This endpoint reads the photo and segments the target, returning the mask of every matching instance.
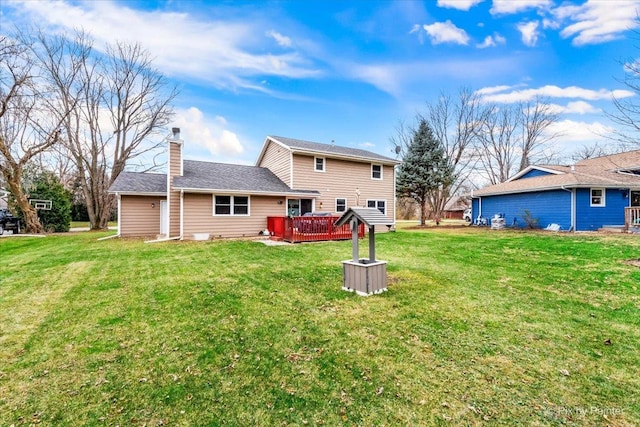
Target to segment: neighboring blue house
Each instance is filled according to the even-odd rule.
[[[532,218],[538,218],[538,226],[543,228],[551,224],[559,224],[562,230],[583,231],[597,230],[605,226],[623,226],[625,222],[625,207],[640,207],[640,150],[584,160],[570,166],[530,166],[505,182],[475,191],[472,196],[472,216],[475,221],[479,217],[489,220],[497,214],[503,214],[507,226],[525,227],[524,215],[526,211],[530,212]]]

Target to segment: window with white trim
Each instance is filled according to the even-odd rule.
[[[367,200],[367,207],[371,208],[375,208],[379,209],[381,213],[386,215],[386,200]]]
[[[605,189],[603,188],[591,188],[590,191],[590,206],[593,207],[604,207],[605,205]]]
[[[336,204],[335,211],[339,213],[344,212],[346,212],[347,208],[347,199],[345,198],[336,198]]]
[[[325,172],[325,158],[321,157],[314,157],[314,170],[317,172]]]
[[[372,164],[371,167],[371,179],[382,180],[383,178],[383,170],[382,165],[378,164]]]
[[[214,215],[222,215],[245,216],[249,215],[249,207],[250,205],[248,196],[236,196],[214,195]]]

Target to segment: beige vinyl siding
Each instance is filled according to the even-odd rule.
[[[180,235],[180,191],[170,191],[168,199],[169,215],[169,236],[174,237]],[[170,188],[173,188],[173,177],[177,176],[181,176],[182,168],[182,148],[181,144],[174,142],[170,142],[169,146],[170,148],[169,160]]]
[[[289,186],[291,186],[290,167],[290,151],[276,143],[270,141],[261,162],[258,166],[265,167],[269,169],[282,181]]]
[[[120,235],[125,237],[142,236],[157,236],[160,232],[160,201],[166,199],[163,197],[141,196],[126,196],[122,195],[120,203],[120,221],[119,225],[120,231]]]
[[[267,216],[283,216],[284,197],[250,196],[249,206],[250,216],[213,215],[213,194],[193,194],[185,193],[184,198],[184,239],[193,239],[193,233],[209,233],[212,238],[225,237],[257,237],[261,231],[267,227]]]
[[[314,157],[294,154],[293,158],[294,172],[294,189],[311,189],[319,191],[321,195],[316,199],[315,207],[316,211],[335,213],[336,198],[347,198],[347,208],[356,206],[356,188],[360,191],[358,206],[366,208],[366,200],[386,200],[386,217],[395,218],[394,203],[395,195],[393,166],[383,165],[383,179],[371,179],[371,162],[356,162],[330,158],[326,158],[325,173],[314,173]]]

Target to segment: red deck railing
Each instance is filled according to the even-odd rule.
[[[349,224],[338,227],[333,224],[340,218],[336,216],[326,217],[309,217],[299,216],[297,217],[267,217],[267,227],[273,238],[280,239],[293,243],[315,241],[338,240],[347,240],[353,238]],[[365,229],[364,224],[360,224],[358,231],[358,236],[362,239],[365,235]]]

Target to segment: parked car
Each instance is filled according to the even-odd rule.
[[[20,233],[20,222],[19,218],[14,217],[8,209],[0,209],[0,235],[2,235],[5,230],[12,230],[14,234]]]
[[[463,220],[468,221],[466,222],[471,222],[472,218],[471,217],[471,208],[468,208],[464,210],[463,215]]]

